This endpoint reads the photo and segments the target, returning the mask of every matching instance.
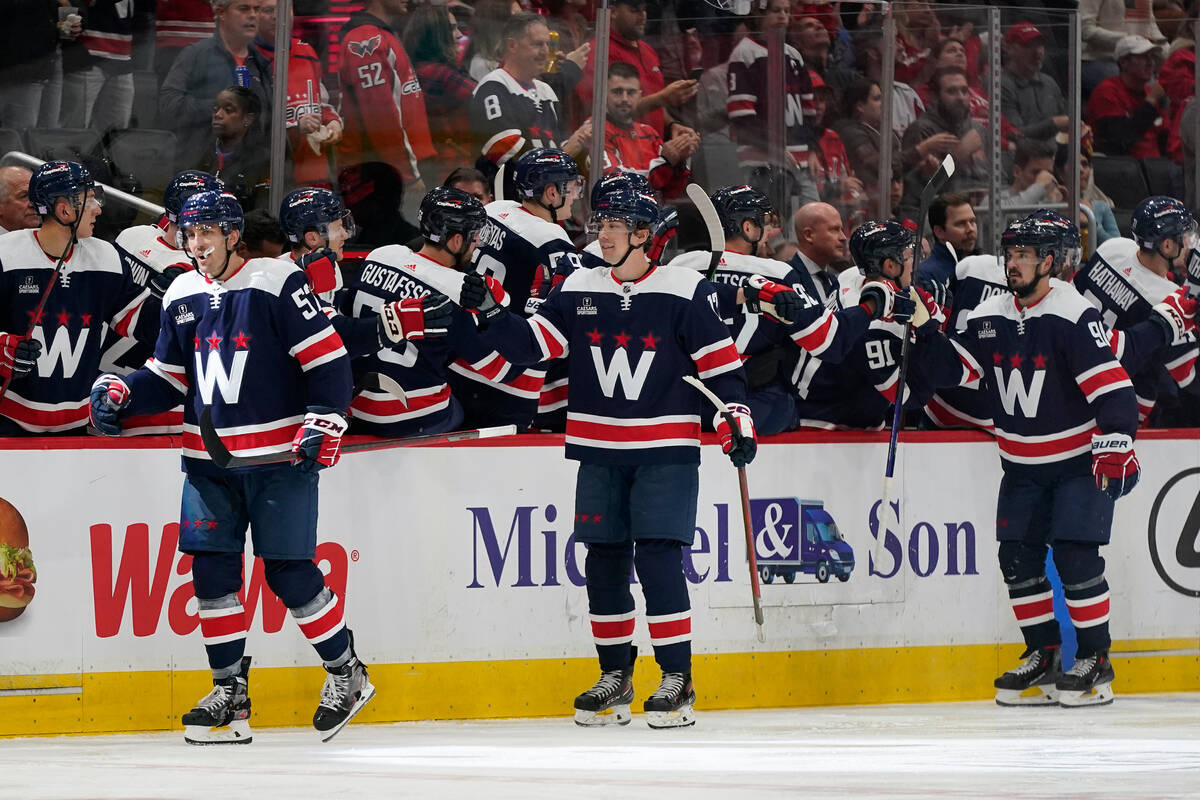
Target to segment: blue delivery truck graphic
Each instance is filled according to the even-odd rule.
[[[814,574],[819,582],[826,583],[832,575],[842,582],[848,581],[854,566],[853,550],[841,535],[833,518],[824,508],[823,501],[794,498],[751,499],[751,519],[755,536],[755,547],[760,581],[770,584],[778,574],[789,584],[794,582],[797,573]]]

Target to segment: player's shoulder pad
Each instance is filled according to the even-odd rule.
[[[599,244],[598,239],[590,242],[585,246],[582,252],[591,255],[602,258],[602,252]]]
[[[255,258],[247,261],[237,273],[225,283],[225,287],[230,291],[247,289],[263,291],[278,297],[283,293],[286,284],[297,277],[307,286],[307,277],[294,263],[280,258]]]
[[[788,264],[774,259],[764,258],[746,254],[727,252],[723,254],[722,263],[718,268],[724,267],[728,271],[732,271],[748,275],[759,275],[777,282],[790,283],[793,278],[793,268]]]
[[[1026,311],[1039,313],[1044,316],[1051,315],[1060,317],[1073,323],[1078,321],[1085,313],[1090,312],[1095,315],[1099,313],[1095,308],[1073,285],[1056,279],[1050,279],[1051,290],[1041,303]]]
[[[198,269],[193,269],[180,275],[170,283],[162,299],[162,304],[164,308],[173,303],[193,295],[204,293],[208,291],[209,283]]]
[[[679,268],[690,269],[702,272],[707,270],[710,260],[710,252],[702,250],[695,250],[682,253],[673,258],[666,266],[674,268]]]
[[[119,253],[114,245],[106,241],[93,237],[89,237],[76,242],[77,253],[72,255],[70,262],[81,265],[86,269],[103,272],[123,273]]]
[[[490,220],[514,233],[536,248],[541,248],[551,244],[564,243],[574,250],[574,246],[562,226],[539,217],[525,209],[519,202],[505,200],[501,201],[497,200],[487,205],[485,209]]]
[[[1009,291],[1001,294],[993,295],[984,300],[968,313],[966,320],[968,325],[974,320],[985,317],[1006,316],[1016,316],[1017,310],[1013,295]]]
[[[404,263],[412,261],[414,254],[409,247],[399,244],[390,244],[371,249],[366,256],[363,262],[375,262],[387,266],[398,266]]]
[[[1107,240],[1099,245],[1096,249],[1095,254],[1101,257],[1111,265],[1121,265],[1130,260],[1135,258],[1140,248],[1135,240],[1122,237],[1116,237]]]

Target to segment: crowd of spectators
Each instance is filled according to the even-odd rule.
[[[874,4],[792,0],[613,0],[606,63],[596,84],[595,3],[578,0],[294,0],[285,109],[274,109],[276,0],[11,0],[10,23],[0,35],[0,128],[22,133],[29,151],[39,156],[39,130],[90,128],[107,138],[132,127],[173,133],[174,168],[202,168],[222,177],[247,208],[265,208],[269,181],[337,187],[363,220],[361,244],[378,244],[407,232],[423,191],[462,166],[479,169],[489,189],[500,166],[531,147],[555,144],[574,156],[589,176],[593,136],[603,136],[604,169],[641,171],[666,202],[680,201],[687,181],[711,187],[742,179],[769,191],[785,218],[807,203],[825,202],[837,210],[849,230],[877,214],[882,195],[893,217],[913,224],[919,191],[946,153],[959,165],[950,188],[985,208],[991,173],[1002,175],[999,207],[1012,214],[1036,204],[1067,203],[1077,164],[1091,245],[1120,233],[1116,204],[1091,177],[1091,159],[1119,155],[1170,160],[1173,194],[1195,195],[1183,178],[1194,162],[1193,132],[1182,129],[1196,84],[1192,30],[1197,0],[1080,0],[1082,120],[1070,119],[1066,16],[1043,2],[1005,4],[1001,41],[989,42],[987,6],[901,0],[893,4],[896,38],[887,46],[881,14]],[[115,163],[102,144],[72,154],[121,187],[154,192],[139,181],[139,163]],[[287,175],[270,176],[271,127],[287,126]],[[594,88],[606,84],[604,128],[592,121]],[[1000,96],[991,97],[991,53],[1001,52]],[[1000,152],[991,152],[992,106],[1000,105]],[[883,84],[883,61],[892,53],[894,82]],[[880,131],[886,102],[891,104],[891,131]],[[890,171],[881,175],[883,147],[890,147]],[[1073,125],[1079,152],[1064,152]],[[385,220],[399,208],[405,222]],[[780,238],[797,245],[791,230]]]

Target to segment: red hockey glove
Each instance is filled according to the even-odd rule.
[[[314,472],[338,463],[341,439],[348,426],[345,416],[337,409],[319,406],[312,406],[307,409],[306,415],[293,440],[292,447],[293,458],[291,464],[301,471]]]
[[[873,279],[864,283],[860,292],[860,302],[872,301],[874,305],[872,319],[903,324],[907,323],[916,309],[916,302],[905,294],[896,292],[897,287],[892,281],[885,279]]]
[[[653,228],[650,246],[647,251],[647,259],[653,262],[660,261],[671,240],[678,233],[678,209],[673,206],[667,206],[661,210],[659,220]]]
[[[481,326],[486,327],[487,323],[503,312],[509,303],[509,298],[501,283],[490,275],[481,275],[477,273],[469,273],[464,276],[460,297],[460,303],[463,308],[475,313]]]
[[[447,297],[439,293],[432,293],[421,298],[410,298],[384,304],[380,309],[379,330],[379,339],[382,346],[402,346],[408,341],[443,336],[447,333],[452,320],[453,306]]]
[[[757,446],[753,424],[748,406],[736,403],[729,403],[726,407],[726,412],[718,413],[714,419],[714,427],[721,444],[723,452],[728,455],[734,466],[740,468],[752,462],[756,454]],[[727,415],[732,416],[733,426],[731,426]]]
[[[42,350],[42,346],[39,340],[31,338],[25,338],[16,334],[0,333],[0,374],[10,379],[22,377],[30,373],[34,368]]]
[[[752,314],[764,314],[778,322],[790,324],[796,320],[802,305],[799,295],[789,286],[771,281],[761,276],[752,275],[742,287],[746,300],[745,306]]]
[[[103,374],[93,384],[90,395],[89,416],[92,427],[102,434],[108,436],[120,436],[122,429],[120,422],[121,413],[129,403],[130,395],[129,386],[118,376],[111,374]]]
[[[1131,491],[1138,483],[1140,466],[1133,448],[1133,440],[1126,434],[1094,434],[1092,438],[1092,448],[1093,472],[1097,488],[1107,494],[1114,500],[1118,499]]]
[[[1188,289],[1181,287],[1151,308],[1157,315],[1156,319],[1160,324],[1165,323],[1169,345],[1178,345],[1186,342],[1190,333],[1196,330],[1197,301],[1187,295]]]
[[[339,270],[336,254],[327,247],[319,247],[299,257],[296,261],[297,266],[304,271],[308,279],[312,292],[318,294],[334,291],[339,287]]]

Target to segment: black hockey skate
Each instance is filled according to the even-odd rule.
[[[574,702],[576,724],[582,726],[602,726],[611,724],[628,725],[631,721],[630,705],[634,696],[632,678],[637,656],[637,647],[632,647],[629,667],[621,669],[604,671],[595,685],[578,696]]]
[[[241,661],[239,674],[214,680],[214,689],[190,711],[184,714],[181,720],[185,727],[185,742],[195,745],[226,744],[249,744],[252,740],[252,732],[248,723],[252,705],[248,696],[248,674],[251,658],[245,655]]]
[[[1063,674],[1057,681],[1057,691],[1060,704],[1065,707],[1080,707],[1112,704],[1114,697],[1111,686],[1115,675],[1108,652],[1102,651],[1092,656],[1077,659],[1071,669]]]
[[[689,726],[695,723],[693,707],[696,697],[690,673],[664,672],[658,689],[644,701],[644,709],[649,727],[658,729]]]
[[[1058,701],[1057,683],[1062,677],[1060,647],[1026,650],[1022,657],[1026,659],[1022,664],[995,679],[994,684],[997,691],[995,701],[999,706],[1057,705]]]
[[[354,652],[352,634],[350,635],[351,657],[348,662],[335,670],[329,670],[321,694],[321,701],[314,715],[313,726],[320,734],[322,741],[329,741],[371,700],[377,689],[369,682],[367,670]]]

